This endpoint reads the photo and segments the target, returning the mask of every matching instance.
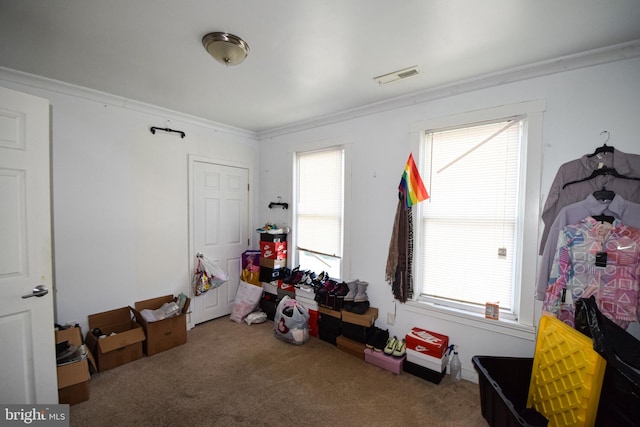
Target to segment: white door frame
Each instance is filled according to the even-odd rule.
[[[188,266],[189,277],[188,280],[190,292],[192,292],[191,287],[191,283],[196,257],[196,251],[194,247],[195,237],[193,204],[195,199],[194,191],[195,185],[193,172],[195,163],[198,162],[230,167],[242,168],[248,170],[248,181],[249,185],[248,200],[247,231],[252,231],[250,226],[253,222],[253,208],[252,195],[254,188],[252,176],[253,176],[253,170],[250,163],[232,161],[197,155],[188,154],[188,213],[189,235]],[[195,326],[194,321],[194,316],[188,315],[187,328],[191,329]],[[255,240],[250,237],[251,244]]]

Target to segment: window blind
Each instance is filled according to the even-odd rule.
[[[421,161],[423,177],[431,197],[423,204],[421,220],[421,258],[418,271],[423,295],[462,303],[483,305],[488,301],[500,301],[500,307],[510,311],[513,307],[517,236],[519,174],[522,122],[519,117],[492,123],[486,123],[452,129],[425,132]]]
[[[301,153],[297,154],[297,171],[298,175],[297,198],[297,248],[337,257],[342,257],[343,196],[344,171],[344,153],[342,147],[338,147],[325,150]]]

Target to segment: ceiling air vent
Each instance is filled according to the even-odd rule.
[[[416,65],[411,67],[399,70],[386,74],[380,76],[374,77],[374,81],[376,81],[381,85],[390,83],[405,79],[420,74],[420,71]]]

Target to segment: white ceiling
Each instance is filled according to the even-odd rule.
[[[416,92],[440,87],[456,82],[622,43],[640,40],[640,0],[414,0],[388,1],[374,0],[49,0],[0,0],[0,65],[173,110],[255,132],[271,130]],[[242,37],[252,50],[244,63],[227,68],[209,57],[201,44],[202,35],[214,31],[226,31]],[[372,77],[416,65],[422,70],[418,76],[380,87]]]

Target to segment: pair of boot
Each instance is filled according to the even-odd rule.
[[[370,306],[367,293],[368,282],[356,280],[355,281],[347,282],[348,292],[344,298],[344,304],[343,308],[348,311],[357,314],[363,314],[368,310]]]

